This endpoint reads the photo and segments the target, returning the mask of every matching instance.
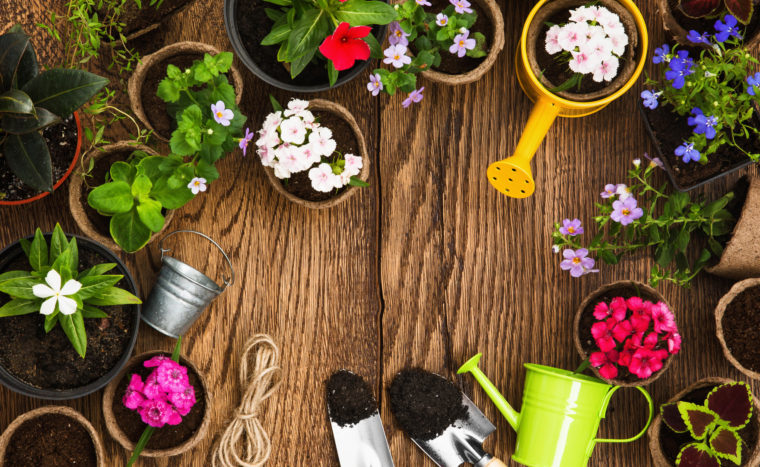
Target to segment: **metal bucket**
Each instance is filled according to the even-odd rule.
[[[162,265],[158,278],[143,308],[142,318],[144,322],[165,335],[176,338],[184,334],[198,318],[210,303],[229,286],[234,283],[235,272],[230,260],[219,244],[204,234],[190,230],[179,230],[166,235],[159,243]],[[171,250],[163,247],[163,243],[167,238],[178,233],[190,233],[198,235],[208,240],[220,250],[230,269],[231,277],[222,276],[224,285],[220,286],[207,276],[194,268],[170,256],[164,256]]]

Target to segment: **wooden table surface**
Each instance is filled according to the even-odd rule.
[[[583,119],[558,119],[534,159],[537,193],[527,200],[508,199],[491,188],[484,175],[489,163],[508,156],[516,144],[532,106],[515,79],[514,54],[522,24],[535,1],[500,0],[506,26],[506,46],[492,70],[478,83],[452,88],[423,81],[426,95],[422,103],[404,111],[401,96],[372,98],[365,88],[368,71],[347,85],[318,96],[346,105],[364,129],[372,159],[371,186],[338,207],[323,211],[305,209],[286,200],[272,188],[255,156],[230,155],[220,164],[221,179],[177,213],[171,229],[196,229],[211,235],[231,253],[240,281],[222,295],[184,337],[184,351],[207,374],[213,393],[211,434],[195,450],[177,458],[141,461],[146,466],[209,466],[211,449],[239,401],[239,355],[246,340],[255,333],[270,333],[282,348],[283,385],[266,407],[262,419],[273,440],[272,466],[338,465],[326,414],[323,381],[338,368],[349,368],[366,378],[375,389],[396,466],[433,465],[398,428],[387,405],[389,382],[398,371],[414,364],[454,379],[498,427],[485,446],[508,461],[516,437],[471,377],[457,377],[454,370],[475,352],[484,352],[481,368],[518,408],[524,376],[522,363],[533,362],[571,369],[579,365],[570,330],[574,312],[584,296],[602,284],[621,279],[646,280],[652,261],[645,253],[614,267],[602,266],[600,273],[575,280],[560,269],[549,238],[553,223],[569,216],[589,221],[600,190],[607,183],[623,182],[632,160],[652,149],[636,108],[642,83],[603,111]],[[703,273],[689,290],[663,284],[660,289],[675,309],[684,340],[683,350],[665,375],[648,388],[658,404],[685,386],[706,375],[746,379],[724,359],[714,332],[713,308],[732,283]],[[222,20],[223,0],[200,0],[172,19],[149,42],[152,49],[181,40],[197,40],[231,51]],[[79,233],[67,206],[65,187],[44,200],[24,207],[0,208],[0,247],[31,233],[38,226],[48,231],[59,221],[68,232]],[[616,395],[599,434],[618,438],[632,433],[645,423],[645,403],[637,391],[623,390]],[[0,0],[0,27],[19,21],[31,32],[51,7],[62,13],[62,0]],[[590,466],[650,466],[651,462],[646,438],[631,444],[598,446]],[[256,128],[269,111],[268,93],[284,101],[293,95],[265,85],[237,62],[246,79],[242,109]],[[107,434],[100,407],[102,391],[82,399],[65,403],[83,412],[103,434],[110,466],[124,465],[126,452]],[[160,266],[155,244],[134,255],[123,255],[147,293]],[[16,416],[46,403],[0,389],[0,429],[4,429]],[[191,238],[174,241],[176,256],[200,268],[219,268],[221,263]],[[654,0],[638,0],[650,30],[652,49],[666,38]],[[172,348],[173,342],[142,323],[135,352]],[[704,189],[708,197],[722,193],[737,176]],[[46,41],[43,55],[56,53],[56,44]],[[114,139],[124,134],[124,127],[112,129]],[[39,44],[45,35],[37,30],[33,38]]]

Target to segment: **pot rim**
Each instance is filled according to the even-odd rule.
[[[756,287],[760,287],[760,278],[751,278],[740,281],[734,284],[726,294],[722,296],[714,312],[716,328],[716,335],[720,343],[724,355],[735,368],[751,379],[756,380],[760,380],[760,373],[751,370],[743,366],[734,356],[730,350],[725,340],[722,321],[727,308],[733,301],[738,296],[746,290]]]
[[[668,0],[657,0],[657,7],[663,19],[663,26],[665,30],[675,41],[681,45],[689,47],[701,47],[701,44],[694,44],[686,39],[688,33],[686,29],[677,21],[670,4]],[[760,41],[760,27],[759,25],[751,39],[743,44],[750,49],[754,48]],[[758,13],[753,11],[753,16]]]
[[[13,375],[0,365],[0,384],[17,393],[38,399],[51,400],[69,400],[83,397],[101,389],[117,376],[129,359],[137,340],[141,315],[141,304],[134,305],[125,305],[135,307],[135,312],[131,324],[132,333],[125,350],[121,357],[113,367],[99,378],[84,386],[62,390],[42,389],[28,384]],[[140,293],[138,285],[128,268],[118,256],[96,241],[78,235],[66,233],[67,238],[76,238],[80,249],[84,245],[88,248],[93,250],[109,262],[115,263],[129,285],[133,294],[139,297]],[[0,270],[12,259],[23,253],[17,240],[0,251]],[[43,234],[48,240],[53,233],[48,232]],[[26,236],[26,240],[31,240],[35,236]],[[19,249],[15,253],[14,249]]]
[[[82,143],[82,126],[79,111],[75,111],[73,114],[76,124],[77,130],[77,142],[73,160],[64,174],[53,186],[53,192],[62,186],[72,173],[81,155]],[[17,206],[31,203],[46,197],[52,193],[50,192],[42,192],[30,198],[12,201],[6,201],[0,200],[0,206]]]

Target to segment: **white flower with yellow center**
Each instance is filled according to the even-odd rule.
[[[187,186],[191,191],[193,195],[197,195],[200,192],[205,192],[207,188],[207,179],[200,177],[194,177],[191,181]]]
[[[54,270],[50,270],[45,279],[46,284],[40,284],[34,285],[32,291],[35,296],[41,298],[48,298],[41,304],[40,313],[44,315],[51,315],[55,310],[57,305],[61,313],[65,315],[70,315],[75,313],[78,306],[76,301],[68,296],[76,294],[82,287],[81,283],[73,279],[68,280],[61,288],[62,278],[58,272]]]

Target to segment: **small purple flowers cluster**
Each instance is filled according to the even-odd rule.
[[[693,59],[689,55],[688,51],[684,50],[678,50],[675,56],[671,57],[669,62],[669,69],[664,73],[667,80],[671,81],[671,86],[675,89],[682,89],[685,84],[686,77],[694,73],[693,67],[694,63]]]
[[[139,374],[133,374],[122,400],[124,406],[139,413],[143,422],[152,427],[160,428],[166,425],[177,425],[181,423],[182,417],[188,414],[196,402],[194,387],[189,382],[187,368],[165,356],[156,356],[142,363],[147,368],[156,368],[143,382]]]

